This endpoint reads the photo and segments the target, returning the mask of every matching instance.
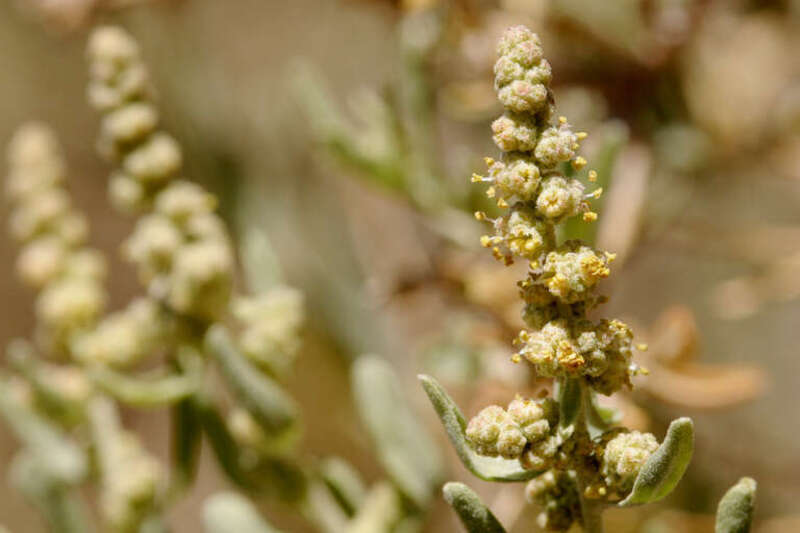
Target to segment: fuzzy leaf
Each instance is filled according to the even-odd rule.
[[[333,457],[322,462],[319,468],[320,476],[342,509],[349,517],[353,516],[361,505],[367,493],[367,490],[359,473],[344,459]]]
[[[297,408],[294,402],[275,381],[265,375],[240,352],[224,326],[218,324],[211,327],[205,337],[205,345],[207,350],[218,362],[223,375],[242,404],[270,437],[277,437],[293,427],[297,416]]]
[[[683,417],[675,420],[670,424],[664,441],[643,466],[636,479],[631,494],[618,504],[624,506],[654,502],[661,499],[671,492],[680,480],[689,464],[693,453],[694,439],[693,424],[691,419]]]
[[[242,246],[242,262],[248,287],[255,294],[266,292],[280,283],[282,278],[282,273],[278,258],[265,232],[261,228],[250,227],[245,230]]]
[[[202,430],[201,417],[192,398],[187,398],[173,406],[171,410],[171,452],[170,457],[177,487],[185,487],[191,484],[196,475],[198,465],[202,440]]]
[[[138,407],[157,407],[176,403],[195,393],[199,385],[199,380],[196,376],[184,375],[170,375],[153,378],[142,378],[132,377],[107,367],[98,365],[88,369],[88,374],[92,381],[99,389],[123,403]]]
[[[17,401],[8,380],[1,380],[0,385],[0,412],[5,418],[10,428],[25,445],[38,462],[39,466],[49,478],[68,484],[79,483],[87,473],[87,462],[85,452],[53,424],[25,405]]]
[[[756,495],[757,483],[751,478],[745,477],[740,479],[738,483],[729,489],[720,501],[717,509],[715,533],[749,533],[753,516]]]
[[[353,389],[360,416],[376,445],[381,463],[398,488],[421,508],[426,507],[444,474],[439,450],[408,404],[397,377],[388,362],[376,356],[362,356],[354,364],[352,374]]]
[[[499,457],[488,457],[477,454],[468,444],[465,433],[466,427],[466,422],[460,410],[444,389],[433,377],[426,375],[418,375],[421,383],[443,424],[450,440],[463,464],[469,471],[479,478],[487,481],[504,482],[516,482],[529,480],[539,475],[541,471],[524,469],[518,460],[512,460]]]
[[[444,486],[443,491],[445,499],[456,512],[468,533],[505,533],[505,529],[489,509],[473,491],[465,484],[454,482],[449,482]]]
[[[80,498],[61,483],[61,480],[52,478],[36,454],[26,449],[17,454],[12,461],[9,470],[9,476],[13,485],[24,494],[27,499],[36,506],[43,515],[53,533],[89,533],[94,531],[87,518],[88,514]]]
[[[401,496],[393,486],[385,482],[378,484],[370,490],[357,514],[348,524],[345,529],[346,533],[391,533],[403,516],[403,509]]]
[[[203,521],[207,533],[226,533],[230,532],[245,533],[279,533],[261,517],[253,504],[243,496],[233,492],[221,492],[210,496],[205,502],[203,510]]]

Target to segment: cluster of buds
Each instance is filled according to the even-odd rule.
[[[12,202],[12,234],[24,244],[18,262],[19,274],[25,282],[40,291],[36,301],[37,339],[41,352],[60,359],[64,364],[53,364],[38,360],[23,340],[9,348],[15,366],[32,384],[42,405],[38,405],[58,422],[70,426],[76,421],[84,420],[91,405],[101,403],[105,412],[115,409],[110,401],[97,394],[83,367],[98,364],[119,365],[133,363],[158,345],[164,325],[157,302],[146,298],[136,300],[127,309],[102,317],[107,296],[104,284],[107,266],[101,253],[86,246],[89,225],[83,215],[75,210],[64,187],[65,167],[55,135],[44,125],[33,123],[20,127],[7,149],[10,171],[6,184],[7,193]],[[134,436],[121,430],[115,441],[104,440],[98,453],[104,456],[102,467],[102,510],[109,526],[116,532],[136,531],[142,518],[155,505],[156,487],[161,475],[157,464],[144,450]]]
[[[577,481],[574,472],[552,469],[538,476],[528,483],[526,487],[526,498],[530,503],[538,505],[541,510],[537,517],[537,522],[540,528],[547,530],[560,531],[567,531],[580,515],[580,503],[578,497]]]
[[[93,400],[89,407],[91,428],[96,445],[97,460],[101,468],[100,508],[106,522],[112,530],[122,533],[140,531],[143,522],[157,505],[157,499],[162,473],[159,463],[145,451],[135,435],[120,427],[116,407],[108,399],[100,397]]]
[[[601,439],[602,446],[598,447],[597,453],[601,456],[601,465],[600,474],[607,489],[614,491],[619,494],[626,494],[632,489],[635,478],[647,460],[655,451],[658,447],[658,442],[652,434],[635,431],[612,431]]]
[[[182,166],[182,155],[178,142],[158,127],[158,111],[150,100],[147,70],[141,59],[137,43],[119,27],[103,27],[93,32],[88,48],[91,79],[88,92],[91,104],[102,114],[99,148],[102,154],[117,166],[111,177],[109,188],[112,203],[123,211],[143,213],[124,248],[127,256],[137,265],[140,277],[151,297],[163,302],[176,313],[206,322],[216,320],[227,307],[232,287],[233,258],[228,236],[221,220],[215,212],[216,199],[198,185],[178,179]]]
[[[278,375],[283,374],[291,364],[301,344],[299,331],[304,319],[303,296],[298,290],[282,285],[273,288],[266,292],[253,297],[242,297],[234,301],[233,312],[243,325],[239,340],[239,345],[243,352],[257,364]]]
[[[584,314],[600,300],[594,293],[597,284],[609,275],[613,254],[597,251],[575,240],[557,244],[556,225],[568,218],[582,214],[588,222],[597,217],[589,208],[589,198],[600,196],[600,189],[586,194],[584,183],[567,175],[568,165],[577,171],[586,165],[586,160],[577,154],[580,140],[587,134],[573,132],[565,118],[561,117],[553,123],[554,106],[550,88],[550,67],[544,58],[539,38],[523,26],[509,28],[498,45],[499,58],[495,66],[495,88],[507,112],[492,124],[495,143],[504,153],[501,161],[488,160],[488,176],[473,175],[473,181],[490,183],[487,195],[497,199],[497,206],[508,211],[492,220],[483,212],[476,213],[477,219],[492,222],[495,234],[482,237],[482,244],[492,249],[495,257],[509,264],[518,256],[530,264],[529,278],[520,284],[527,306],[523,316],[531,330],[521,332],[518,341],[522,346],[514,360],[526,359],[533,364],[540,375],[548,377],[585,376],[597,384],[596,390],[608,395],[630,382],[632,336],[625,325],[615,321],[590,324]],[[597,174],[590,171],[590,181]]]
[[[525,399],[518,396],[509,404],[507,409],[494,405],[485,408],[469,422],[466,432],[467,438],[473,448],[482,455],[512,459],[519,459],[530,468],[539,469],[547,468],[555,459],[560,443],[559,437],[556,433],[558,418],[558,407],[552,399],[537,400]]]
[[[38,336],[41,344],[54,353],[66,355],[75,339],[94,326],[104,309],[107,297],[103,284],[106,276],[106,265],[101,254],[86,246],[88,227],[85,217],[73,207],[69,195],[63,186],[65,167],[57,141],[51,130],[42,124],[32,123],[20,128],[10,143],[8,153],[10,171],[6,184],[7,195],[12,202],[11,227],[12,235],[24,245],[17,262],[18,275],[30,286],[40,291],[36,303],[36,311],[39,327]]]
[[[587,223],[598,218],[590,209],[589,200],[600,196],[601,189],[586,193],[586,185],[572,175],[588,164],[577,152],[584,133],[574,133],[564,117],[555,119],[554,101],[549,86],[552,71],[543,56],[539,37],[520,25],[507,30],[498,47],[499,58],[495,66],[495,89],[506,112],[492,124],[493,140],[504,153],[500,161],[487,159],[487,176],[473,175],[472,181],[488,183],[487,194],[504,213],[494,219],[479,211],[475,218],[492,223],[494,233],[483,237],[481,243],[508,265],[518,257],[529,263],[529,276],[518,284],[525,307],[523,314],[527,327],[517,337],[518,352],[513,357],[514,362],[528,361],[539,376],[556,379],[564,388],[568,382],[578,382],[583,412],[576,421],[558,423],[558,403],[553,400],[528,401],[516,398],[507,409],[494,405],[481,410],[466,427],[466,439],[478,454],[518,460],[523,468],[541,473],[528,486],[529,500],[543,506],[539,524],[546,529],[565,530],[581,519],[581,498],[617,499],[630,492],[637,474],[658,446],[653,435],[615,430],[592,440],[586,425],[586,399],[595,393],[609,395],[631,384],[631,377],[640,370],[632,363],[633,333],[619,320],[589,320],[587,312],[606,300],[595,292],[600,281],[609,276],[614,254],[598,251],[578,241],[557,242],[556,226],[569,218],[581,215]],[[588,171],[589,182],[596,181],[597,173]]]

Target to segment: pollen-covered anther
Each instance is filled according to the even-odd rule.
[[[578,171],[585,167],[587,163],[587,160],[581,156],[579,156],[572,161],[572,167],[577,171]]]

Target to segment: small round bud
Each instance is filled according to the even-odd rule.
[[[541,46],[541,42],[538,36],[527,28],[521,25],[517,25],[509,28],[505,31],[498,44],[497,49],[497,55],[507,57],[525,68],[529,68],[539,63],[543,56],[543,51]]]
[[[542,188],[536,201],[537,211],[546,217],[558,221],[576,215],[586,207],[584,200],[584,187],[578,180],[565,178],[561,176],[552,176],[543,181]]]
[[[497,456],[497,440],[500,434],[502,426],[507,423],[509,417],[505,411],[500,406],[492,405],[483,409],[474,417],[470,421],[466,430],[466,437],[477,453],[484,455]]]
[[[497,194],[510,200],[529,201],[536,197],[541,178],[539,168],[522,154],[511,153],[501,162],[493,162],[489,169],[489,176],[493,183]]]
[[[135,300],[125,309],[111,314],[101,321],[94,330],[78,338],[73,345],[73,352],[78,360],[87,364],[101,364],[119,367],[126,367],[137,363],[156,349],[164,340],[166,333],[165,323],[166,318],[156,302],[148,298],[140,298]]]
[[[41,288],[55,279],[62,271],[68,256],[68,251],[62,240],[51,236],[45,236],[34,240],[23,248],[17,260],[16,267],[19,276],[28,285],[35,288]]]
[[[530,117],[507,112],[492,123],[493,140],[500,149],[507,152],[515,151],[526,152],[533,151],[537,145],[537,128],[535,123]]]
[[[14,210],[10,218],[11,233],[15,239],[25,242],[46,231],[55,229],[61,218],[69,212],[71,203],[69,196],[62,188],[49,188],[41,191],[37,194],[27,198],[24,203]]]
[[[179,145],[172,137],[164,133],[156,133],[124,157],[122,167],[128,174],[145,183],[163,182],[175,175],[180,170],[182,163],[182,157]]]
[[[542,276],[550,293],[565,303],[574,303],[585,299],[589,291],[602,279],[608,277],[610,273],[608,256],[599,254],[589,247],[581,244],[577,241],[568,241],[557,250],[549,253],[543,265]]]
[[[226,309],[232,286],[232,257],[229,249],[225,244],[215,241],[201,242],[187,244],[180,247],[176,253],[170,278],[168,302],[176,311],[203,319],[214,320]]]
[[[608,486],[624,494],[631,490],[636,477],[643,466],[658,447],[658,443],[654,435],[647,433],[641,433],[637,431],[630,431],[621,433],[609,440],[604,448],[601,468],[601,472]]]
[[[101,125],[100,135],[114,150],[121,145],[126,145],[141,140],[154,131],[158,121],[158,115],[156,110],[151,104],[142,102],[133,102],[109,113],[104,116]]]
[[[148,281],[160,273],[167,272],[172,264],[173,257],[183,242],[183,236],[174,223],[167,218],[159,214],[152,214],[141,218],[137,223],[133,233],[125,243],[124,252],[129,259],[136,263],[143,280]]]
[[[120,73],[139,61],[139,46],[131,36],[121,28],[112,26],[104,26],[94,30],[90,36],[87,47],[87,55],[90,65],[90,74],[93,80],[109,84],[113,83]]]
[[[93,324],[100,315],[105,305],[106,295],[102,287],[96,282],[78,278],[67,278],[48,285],[41,293],[36,302],[36,315],[47,332],[58,345],[66,345],[73,333],[87,328]]]
[[[183,225],[191,217],[212,212],[216,205],[215,197],[196,184],[186,181],[176,181],[171,183],[155,197],[154,207],[157,212],[173,220],[176,224]]]
[[[507,411],[509,416],[519,425],[521,430],[528,442],[537,442],[547,437],[550,432],[551,427],[551,423],[558,414],[557,408],[552,400],[535,401],[517,396],[509,405]]]
[[[535,148],[534,154],[538,162],[545,168],[550,168],[554,167],[559,163],[571,160],[575,155],[575,151],[578,141],[577,135],[571,131],[566,123],[556,127],[550,127],[543,131]]]
[[[303,320],[303,297],[300,292],[289,287],[281,286],[253,298],[241,298],[235,301],[232,313],[245,324],[239,340],[240,347],[245,354],[258,363],[274,369],[279,373],[285,370],[294,357],[300,345],[299,330]]]
[[[548,89],[543,83],[533,83],[523,80],[516,80],[499,89],[497,93],[499,101],[508,109],[517,113],[532,113],[538,111],[547,102],[548,96]]]
[[[113,207],[118,210],[130,214],[135,213],[143,209],[146,203],[146,191],[144,186],[136,180],[122,172],[115,172],[110,179],[108,192],[110,201]]]

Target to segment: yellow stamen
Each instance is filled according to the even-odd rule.
[[[598,217],[597,213],[590,211],[589,212],[585,212],[583,215],[583,220],[586,222],[592,222],[596,221]]]
[[[596,182],[598,178],[598,174],[597,174],[596,170],[590,170],[588,174],[588,180],[591,182]]]

